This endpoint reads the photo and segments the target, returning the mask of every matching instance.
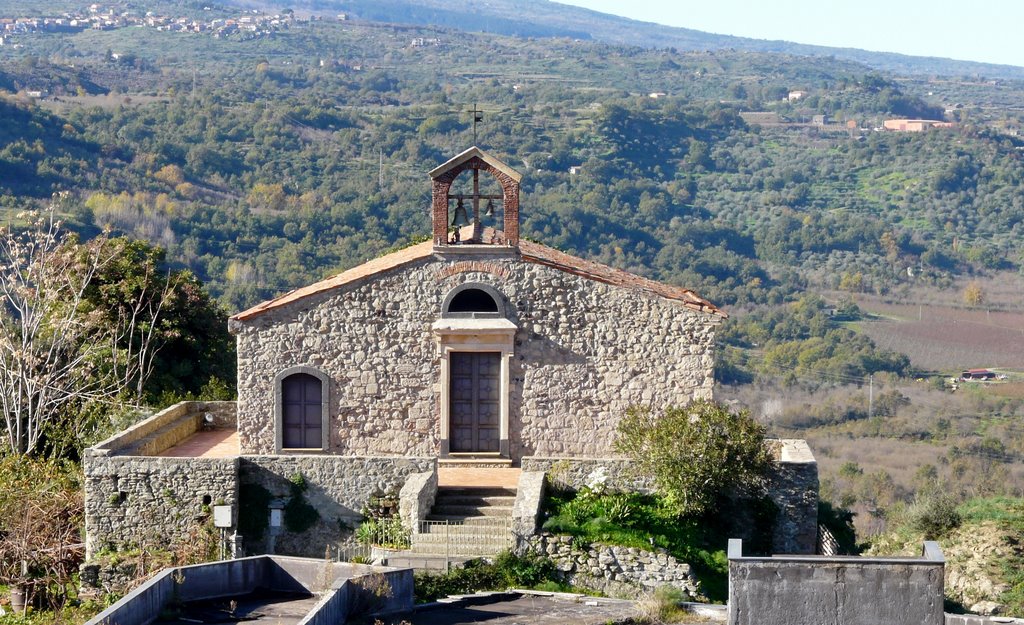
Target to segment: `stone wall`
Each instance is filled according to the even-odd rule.
[[[631,491],[647,493],[655,492],[653,478],[632,475],[630,471],[632,461],[627,458],[566,458],[532,456],[522,458],[521,465],[523,471],[545,471],[549,484],[558,489],[580,490],[583,486],[593,485],[596,480],[600,480],[606,488],[618,491]]]
[[[777,554],[812,554],[816,553],[818,528],[817,517],[819,498],[819,482],[816,460],[804,440],[785,439],[781,441],[780,460],[775,465],[770,477],[769,496],[778,509],[772,539],[772,551]]]
[[[419,532],[420,522],[424,520],[432,507],[436,497],[438,485],[438,475],[436,471],[414,474],[408,477],[405,484],[401,489],[399,495],[399,510],[404,526],[414,532]]]
[[[742,541],[732,539],[729,544],[729,625],[789,625],[795,623],[817,623],[849,625],[939,625],[944,624],[943,601],[943,556],[936,543],[926,541],[922,558],[810,557],[806,556],[746,557],[742,556]]]
[[[86,545],[87,559],[102,550],[120,550],[145,544],[168,547],[187,541],[209,517],[209,506],[216,504],[236,505],[238,489],[237,479],[239,462],[237,458],[186,458],[119,456],[105,456],[87,453],[84,458]]]
[[[553,561],[561,577],[570,584],[600,591],[612,596],[637,597],[642,593],[666,585],[674,586],[686,592],[690,598],[697,599],[700,595],[699,585],[688,564],[679,561],[662,550],[652,552],[633,548],[595,544],[578,546],[572,536],[541,534],[528,538],[522,545],[519,550],[545,556]]]
[[[394,495],[396,500],[409,475],[436,471],[436,458],[352,457],[324,455],[290,455],[285,456],[243,456],[240,463],[241,513],[270,515],[268,508],[253,505],[254,501],[246,501],[246,494],[258,489],[281,506],[286,505],[293,495],[292,476],[301,475],[306,487],[301,497],[317,512],[319,519],[308,529],[300,533],[287,532],[285,528],[273,539],[273,553],[322,558],[326,547],[351,541],[352,531],[362,518],[362,510],[374,495]],[[268,530],[261,536],[243,536],[243,548],[249,554],[265,553],[271,545]]]
[[[805,441],[797,439],[779,440],[779,458],[771,473],[767,494],[777,508],[772,537],[772,549],[775,553],[798,554],[812,554],[816,552],[817,539],[818,473],[815,458]],[[649,493],[656,491],[652,478],[632,475],[630,471],[631,460],[624,458],[557,458],[532,456],[521,459],[522,471],[544,471],[551,486],[576,490],[598,481],[611,490],[632,491]]]
[[[431,257],[272,309],[248,320],[233,320],[231,328],[238,340],[239,426],[242,453],[266,454],[275,453],[274,377],[284,369],[301,366],[317,368],[329,377],[329,449],[334,453],[364,455],[437,455],[440,449],[439,413],[441,350],[430,326],[439,319],[444,295],[461,283],[476,282],[492,286],[505,296],[510,319],[517,327],[509,377],[510,455],[514,460],[529,455],[607,456],[615,427],[627,407],[636,404],[669,405],[712,396],[713,337],[720,318],[688,309],[684,304],[634,289],[611,285],[507,255],[475,259],[492,271],[447,272],[450,262]]]

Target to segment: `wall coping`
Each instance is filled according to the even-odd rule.
[[[945,559],[940,547],[936,541],[924,541],[921,556],[917,557],[898,556],[894,557],[831,556],[800,555],[742,556],[743,539],[729,539],[727,555],[729,560],[755,563],[806,564],[822,565],[835,564],[839,565],[846,564],[872,565],[903,564],[944,565]]]

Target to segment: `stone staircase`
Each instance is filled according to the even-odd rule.
[[[501,487],[441,486],[438,490],[433,507],[427,517],[412,535],[412,549],[413,553],[444,555],[453,557],[468,556],[489,556],[494,555],[512,546],[511,518],[516,495],[516,489]]]

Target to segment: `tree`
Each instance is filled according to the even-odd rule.
[[[29,219],[27,229],[0,228],[0,405],[9,452],[24,456],[39,451],[47,437],[51,447],[81,443],[83,428],[99,407],[140,406],[159,350],[180,332],[194,324],[162,318],[166,307],[178,309],[176,316],[186,318],[203,298],[194,298],[191,274],[180,279],[158,267],[163,253],[144,244],[100,235],[84,245],[64,232],[51,207],[47,212],[22,214]]]
[[[70,407],[82,402],[106,399],[120,391],[92,374],[97,355],[108,343],[108,333],[81,312],[84,292],[95,273],[105,260],[97,255],[101,248],[95,247],[83,256],[74,241],[64,236],[51,208],[47,214],[29,214],[29,228],[19,233],[8,227],[0,231],[0,391],[0,407],[6,427],[6,442],[12,454],[21,455],[36,451],[45,428]]]
[[[712,401],[698,400],[685,407],[669,407],[659,414],[647,408],[632,407],[619,425],[615,449],[633,459],[635,470],[653,477],[659,491],[680,516],[699,515],[711,510],[719,497],[730,492],[756,493],[765,489],[768,472],[773,463],[773,451],[765,442],[765,430],[744,411],[735,413]]]
[[[976,281],[971,281],[965,288],[963,292],[963,297],[964,301],[968,306],[975,307],[980,306],[985,300],[985,295],[982,286]]]

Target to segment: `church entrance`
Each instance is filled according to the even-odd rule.
[[[451,352],[450,357],[450,450],[456,453],[499,453],[500,436],[501,380],[501,352]]]

